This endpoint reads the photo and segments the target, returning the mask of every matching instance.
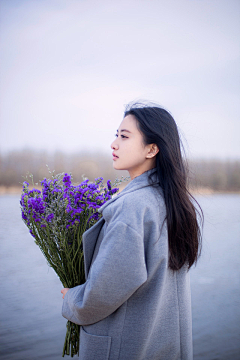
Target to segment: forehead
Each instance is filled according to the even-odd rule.
[[[120,132],[123,129],[130,130],[128,131],[134,132],[138,131],[137,126],[136,120],[134,116],[132,115],[127,115],[122,121],[118,129]]]

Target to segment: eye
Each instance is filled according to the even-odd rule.
[[[124,135],[121,135],[121,138],[129,138]],[[118,134],[115,134],[116,137],[118,137]]]

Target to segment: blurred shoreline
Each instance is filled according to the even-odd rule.
[[[200,188],[189,189],[190,193],[194,195],[204,195],[223,194],[240,194],[240,191],[217,191],[208,187],[198,187]],[[0,196],[3,195],[20,195],[22,191],[22,186],[6,186],[0,185]],[[127,184],[124,186],[118,186],[120,189],[119,193],[120,192],[121,192]],[[35,188],[42,190],[41,186],[35,186]],[[29,185],[29,189],[32,189],[33,187]]]
[[[38,151],[33,149],[29,150],[24,149],[17,151],[11,151],[5,154],[0,154],[0,194],[19,194],[21,191],[21,184],[26,179],[31,185],[33,180],[34,184],[40,186],[40,180],[45,178],[49,179],[58,174],[71,173],[73,183],[80,184],[85,176],[91,181],[100,176],[103,177],[104,181],[111,180],[112,184],[116,181],[120,181],[119,185],[123,186],[128,182],[124,179],[130,175],[126,170],[117,170],[113,168],[112,160],[110,156],[105,153],[100,151],[96,153],[86,152],[78,152],[70,154],[59,152],[50,153]],[[227,159],[223,160],[217,159],[185,159],[186,173],[188,179],[187,186],[193,194],[216,194],[240,193],[240,158],[238,159]]]

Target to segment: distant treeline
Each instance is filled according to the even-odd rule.
[[[83,174],[91,181],[100,176],[104,178],[105,184],[109,178],[112,182],[117,178],[125,177],[129,175],[127,171],[117,171],[112,168],[112,157],[111,153],[108,155],[97,151],[93,153],[82,152],[80,153],[68,154],[58,151],[51,153],[45,151],[27,150],[23,150],[21,151],[12,151],[6,154],[0,154],[0,185],[7,186],[19,186],[22,184],[27,173],[32,174],[34,182],[37,183],[42,179],[51,177],[48,168],[56,174],[64,172],[71,173],[74,183],[80,183],[83,179]]]
[[[227,191],[240,191],[240,160],[227,160],[223,161],[219,160],[192,160],[188,162],[189,172],[189,184],[191,188],[197,188],[202,187],[209,188],[213,190],[222,192]]]
[[[85,152],[70,154],[63,153],[58,151],[54,153],[49,153],[44,151],[28,150],[12,151],[6,154],[0,154],[0,185],[9,187],[12,186],[19,186],[24,181],[24,177],[28,172],[32,174],[35,184],[46,177],[50,179],[47,164],[51,171],[55,170],[55,174],[63,172],[71,172],[74,184],[82,181],[82,175],[84,175],[92,181],[97,177],[102,176],[105,182],[109,179],[113,181],[117,178],[128,176],[128,171],[117,171],[112,168],[112,159],[111,154],[105,154],[97,151],[94,153]],[[224,161],[218,160],[192,160],[188,161],[189,173],[189,187],[194,189],[199,187],[211,189],[215,191],[240,191],[240,160],[233,161],[228,160]]]

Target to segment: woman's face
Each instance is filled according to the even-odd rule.
[[[119,170],[128,170],[129,173],[132,179],[137,176],[141,175],[145,171],[149,170],[155,166],[155,157],[157,150],[153,155],[153,147],[156,151],[156,146],[148,145],[144,145],[142,135],[138,129],[136,120],[133,115],[127,115],[123,120],[120,125],[117,131],[116,138],[111,145],[111,147],[113,150],[113,165],[114,169]]]

